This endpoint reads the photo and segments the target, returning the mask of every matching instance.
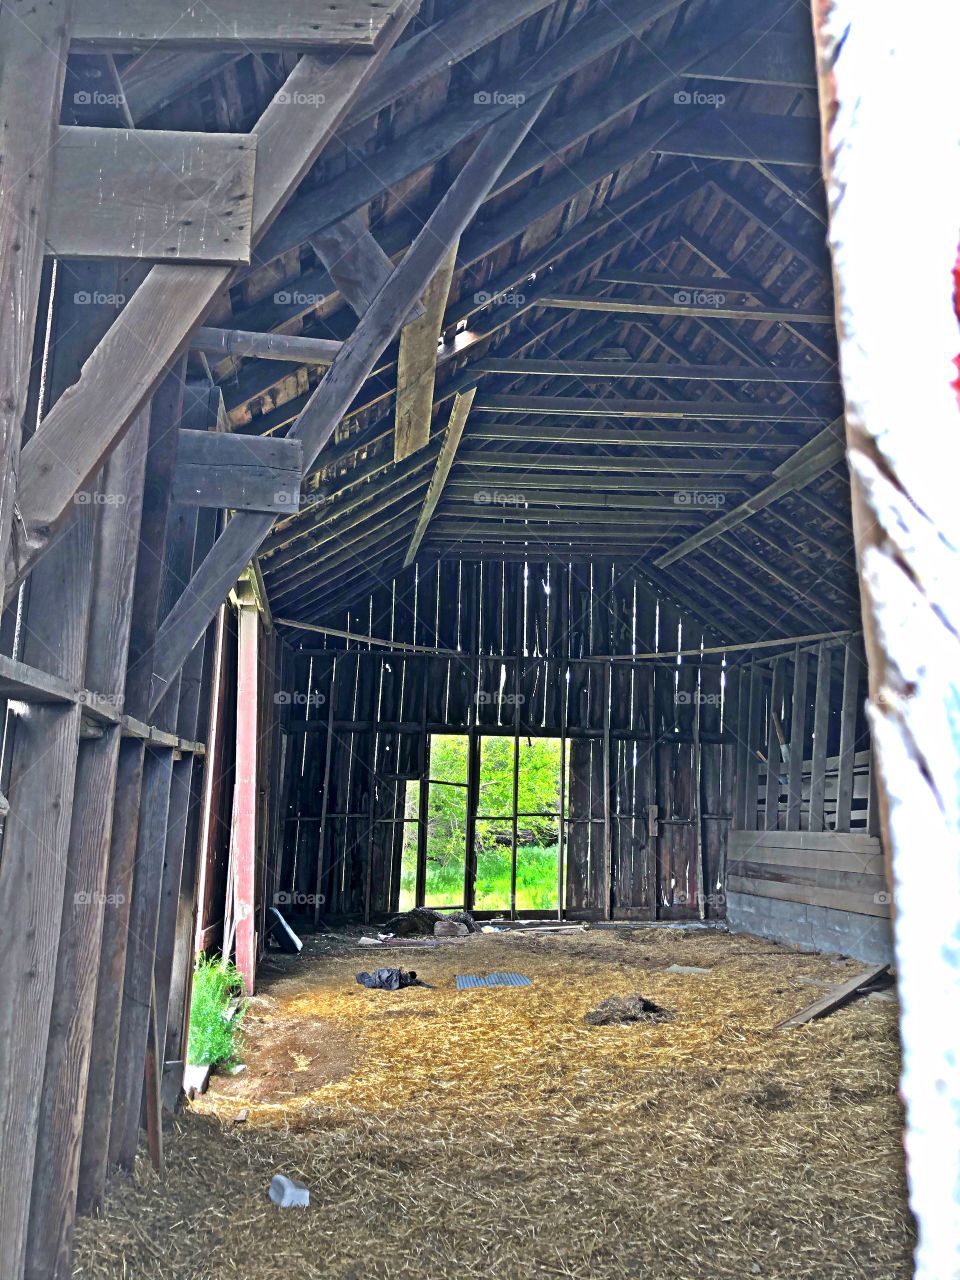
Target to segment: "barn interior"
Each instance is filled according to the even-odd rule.
[[[903,1167],[893,941],[848,472],[812,17],[806,0],[368,0],[217,4],[221,16],[172,1],[54,0],[0,10],[0,101],[20,176],[2,232],[17,323],[4,316],[6,488],[0,500],[7,600],[0,633],[3,822],[0,891],[9,950],[0,971],[1,1273],[8,1277],[422,1276],[429,1273],[678,1277],[895,1277],[912,1275],[913,1232]],[[196,953],[233,959],[245,998],[245,1064],[184,1098]],[[660,1008],[632,1023],[584,1023],[597,1004],[637,992]],[[411,965],[429,985],[384,993],[357,985],[356,971]],[[275,1172],[304,1180],[312,1201],[302,1221],[265,1198]],[[457,990],[459,974],[520,973],[529,986]],[[463,929],[405,938],[406,921],[441,917]],[[831,1017],[780,1027],[816,1000]]]

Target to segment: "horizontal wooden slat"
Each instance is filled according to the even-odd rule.
[[[808,867],[786,864],[776,864],[759,861],[736,860],[729,866],[729,875],[739,878],[799,886],[860,893],[872,896],[885,893],[887,888],[885,879],[881,873],[871,873],[860,870],[841,870],[820,866]]]
[[[814,850],[848,850],[866,855],[881,853],[880,841],[877,837],[851,833],[795,831],[771,831],[762,832],[763,844],[767,847],[792,848]],[[759,832],[735,831],[730,834],[729,854],[731,858],[748,856],[748,851],[756,847]]]
[[[227,52],[239,46],[245,53],[251,47],[261,49],[314,49],[328,47],[375,46],[401,0],[273,0],[268,5],[259,0],[217,0],[215,5],[168,0],[79,0],[71,33],[74,46],[130,51],[145,48],[222,48]]]
[[[819,850],[773,847],[764,844],[762,837],[771,833],[758,830],[756,846],[740,851],[736,856],[729,855],[731,871],[742,862],[752,861],[774,866],[778,865],[805,868],[884,875],[884,859],[881,853],[862,854],[851,850]]]
[[[53,186],[46,228],[46,250],[57,257],[118,257],[234,264],[249,262],[257,137],[253,134],[209,134],[61,126],[53,155]]]
[[[772,881],[730,875],[727,880],[727,889],[732,892],[822,907],[870,916],[889,917],[890,911],[888,902],[876,902],[873,895],[844,892],[840,890],[784,884]]]

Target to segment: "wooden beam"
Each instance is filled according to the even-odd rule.
[[[476,319],[485,293],[467,295],[463,301],[453,304],[444,319],[445,328],[450,329],[465,319],[473,320],[466,341],[441,353],[441,359],[458,357],[509,325],[515,325],[520,315],[536,306],[539,296],[576,276],[646,229],[647,225],[679,206],[703,184],[698,174],[683,171],[677,163],[672,171],[669,164],[654,182],[634,189],[525,258],[488,283],[491,294],[513,290],[532,273],[565,259],[559,281],[550,276],[522,289],[523,305],[497,308],[490,318]],[[247,328],[257,329],[285,324],[303,315],[307,309],[299,303],[279,308],[271,301],[247,309],[237,319]],[[241,404],[268,389],[289,371],[279,364],[253,366],[254,380],[240,376],[231,407]],[[263,427],[280,425],[294,418],[307,398],[302,396],[268,415]],[[311,271],[296,281],[298,290],[312,290],[317,273]],[[554,189],[558,204],[575,193],[572,186],[564,185],[565,195]],[[325,293],[329,288],[327,272],[315,286]],[[450,397],[463,386],[447,384],[443,392]],[[515,234],[512,226],[503,230],[504,244]],[[390,393],[383,390],[378,399],[386,400]],[[531,221],[542,215],[531,209]],[[387,359],[383,364],[389,369],[393,360]]]
[[[299,507],[302,448],[299,439],[243,437],[224,432],[180,430],[178,440],[177,468],[174,476],[173,501],[185,505],[288,514]]]
[[[516,359],[483,357],[470,363],[470,370],[475,373],[544,377],[561,377],[603,381],[626,378],[632,379],[786,384],[794,383],[815,384],[834,390],[838,385],[836,371],[828,368],[804,367],[780,368],[773,366],[684,364],[676,362],[650,362],[598,359],[586,360],[539,359],[520,356]],[[715,280],[714,287],[725,286],[727,281]],[[606,273],[602,278],[607,280],[612,273]],[[679,286],[665,285],[674,291]]]
[[[60,0],[39,7],[30,0],[12,0],[0,9],[0,131],[2,154],[0,169],[0,382],[5,390],[0,399],[0,573],[4,572],[13,519],[23,418],[26,411],[43,264],[45,223],[52,185],[51,155],[56,139],[67,61],[72,0]]]
[[[771,419],[777,422],[823,422],[823,410],[803,404],[779,405],[758,403],[751,401],[715,400],[678,401],[661,398],[645,400],[618,397],[526,395],[503,393],[482,395],[474,402],[474,413],[529,413],[583,417],[630,418],[665,420],[673,419],[759,421]]]
[[[394,441],[394,460],[400,461],[427,445],[430,436],[438,347],[442,323],[456,263],[457,249],[455,244],[447,252],[423,296],[423,314],[407,321],[400,333],[397,378]]]
[[[306,365],[329,366],[343,345],[338,341],[271,333],[261,333],[200,326],[191,339],[191,348],[219,356],[266,358]]]
[[[816,116],[776,116],[707,108],[701,111],[696,110],[698,90],[694,88],[688,95],[691,101],[687,108],[690,117],[664,137],[655,149],[661,153],[707,159],[758,162],[818,169],[820,161],[818,120]]]
[[[485,0],[484,5],[472,14],[470,22],[463,22],[463,12],[455,10],[445,19],[415,34],[391,52],[379,73],[365,90],[350,114],[349,123],[355,125],[373,116],[401,96],[412,92],[434,76],[445,73],[449,67],[463,60],[548,7],[552,0]]]
[[[322,49],[376,48],[399,6],[399,0],[353,0],[347,5],[314,0],[279,0],[268,9],[256,0],[220,0],[215,11],[204,4],[186,4],[181,0],[125,0],[121,8],[109,0],[77,0],[73,40],[75,47],[129,52],[141,49],[170,48],[189,50],[238,48],[245,53],[252,49],[304,51]]]
[[[661,568],[673,563],[717,536],[742,523],[754,514],[797,488],[809,483],[844,457],[845,449],[843,441],[836,438],[836,423],[828,427],[786,464],[777,469],[778,479],[729,512],[715,519],[708,527],[684,541],[659,558],[656,563]],[[810,452],[811,446],[815,446],[820,452]]]
[[[303,441],[305,470],[311,469],[384,347],[395,336],[414,299],[421,295],[436,268],[438,251],[452,247],[481,204],[488,189],[541,112],[549,95],[541,95],[494,123],[457,176],[409,251],[376,297],[376,303],[364,314],[290,433]],[[207,625],[228,590],[272,527],[273,515],[238,513],[218,540],[161,629],[155,648],[153,704],[158,700]]]
[[[257,134],[196,133],[60,126],[52,154],[53,180],[45,233],[46,252],[58,257],[114,257],[235,264],[250,261]]]
[[[525,446],[535,444],[591,445],[608,447],[717,449],[722,448],[744,450],[791,450],[796,448],[797,438],[771,429],[748,434],[734,430],[707,431],[660,429],[642,429],[627,418],[624,426],[611,428],[590,421],[591,415],[585,415],[587,419],[583,426],[549,419],[543,425],[534,421],[480,422],[471,427],[470,442],[503,441]]]
[[[632,476],[615,473],[579,477],[572,488],[569,473],[559,469],[554,473],[537,471],[530,477],[531,483],[525,487],[532,501],[555,502],[565,505],[603,506],[615,507],[622,496],[628,507],[633,494],[662,494],[698,487],[698,482],[686,474],[675,476],[669,474]],[[452,497],[472,502],[478,490],[488,492],[493,489],[509,489],[518,479],[509,472],[491,471],[484,471],[483,477],[456,477],[447,484],[444,492]],[[704,477],[703,487],[718,493],[742,493],[746,487],[741,478]]]
[[[93,474],[161,380],[196,325],[230,279],[230,267],[159,264],[153,267],[124,309],[121,316],[85,364],[78,382],[60,399],[23,452],[17,500],[22,520],[6,574],[8,591],[49,546],[73,507],[73,495]],[[376,54],[346,53],[329,63],[309,57],[301,59],[252,132],[271,141],[259,156],[254,192],[253,243],[263,234],[289,195],[316,158],[417,7],[413,0],[404,5]],[[112,407],[108,416],[101,409],[108,401]]]
[[[447,429],[435,467],[404,558],[403,567],[408,567],[416,558],[420,545],[439,502],[454,462],[476,391],[473,387],[456,396],[451,411]]]
[[[767,84],[799,88],[815,88],[815,61],[808,23],[803,31],[775,31],[758,28],[751,29],[717,47],[697,62],[686,74],[689,79],[706,79],[738,83]]]
[[[341,295],[359,318],[367,310],[393,270],[393,263],[355,212],[310,237],[310,244],[326,268]],[[419,298],[411,309],[411,317],[424,314]]]
[[[682,300],[675,303],[638,301],[633,299],[604,296],[604,287],[585,286],[577,293],[549,295],[540,298],[537,305],[572,310],[588,310],[625,315],[653,315],[786,324],[804,324],[832,326],[835,318],[829,314],[765,309],[745,306],[738,307],[693,300],[701,295],[691,293],[689,302]],[[677,291],[681,295],[686,291]]]
[[[283,214],[255,257],[264,264],[307,242],[321,228],[337,222],[366,205],[386,188],[401,187],[409,178],[515,109],[500,85],[498,74],[488,92],[484,92],[486,80],[471,79],[467,95],[447,106],[439,119],[411,130],[315,190],[303,192]],[[522,101],[551,88],[620,45],[653,22],[680,7],[680,0],[620,0],[584,15],[547,48],[533,51],[521,66],[511,69],[510,96]],[[629,97],[617,104],[614,114],[663,85],[665,68],[660,59],[651,59],[648,68],[635,63],[629,69],[632,81]],[[470,39],[469,33],[444,31],[443,42],[450,51],[441,66],[435,66],[436,48],[425,43],[423,54],[431,58],[437,75],[455,61],[454,54]],[[405,82],[389,76],[394,97],[411,92],[416,76],[414,68],[407,67]],[[564,141],[551,137],[552,155],[578,140],[579,127],[575,122]],[[472,16],[468,28],[480,37],[487,22],[486,13]],[[381,109],[389,103],[386,88],[370,99]],[[505,21],[499,0],[493,7],[497,27]],[[534,168],[543,163],[542,157],[533,157]],[[411,49],[410,61],[415,63],[418,50]],[[529,7],[529,0],[516,8]]]
[[[648,457],[613,457],[607,454],[563,453],[556,449],[539,453],[468,450],[458,456],[458,466],[477,468],[479,480],[487,479],[482,472],[489,470],[519,470],[536,475],[539,483],[542,471],[551,470],[561,472],[584,471],[592,474],[625,474],[630,477],[663,473],[675,477],[687,474],[705,476],[717,473],[725,476],[736,475],[769,476],[769,465],[760,460],[738,458],[666,457],[659,452]]]

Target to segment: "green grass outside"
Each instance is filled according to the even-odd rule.
[[[537,910],[555,910],[557,905],[557,874],[559,851],[558,845],[548,846],[517,846],[517,910],[521,912]],[[510,848],[503,845],[479,852],[476,884],[475,909],[479,911],[500,910],[508,911],[510,906]],[[463,902],[463,862],[446,861],[442,864],[430,858],[428,849],[427,876],[425,901],[428,906],[455,905]],[[401,877],[400,910],[410,910],[415,902],[415,865],[407,864]]]

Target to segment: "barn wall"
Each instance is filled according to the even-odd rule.
[[[840,952],[869,962],[892,959],[889,897],[880,838],[869,731],[864,716],[866,668],[857,637],[766,661],[754,659],[742,687],[745,731],[740,745],[741,767],[737,780],[736,827],[728,843],[727,917],[730,927],[813,950]]]
[[[863,834],[764,831],[731,833],[728,855],[727,914],[731,928],[788,942],[807,950],[844,953],[866,961],[883,962],[892,960],[892,939],[888,893],[879,838]]]
[[[331,636],[324,642],[303,639],[294,657],[287,723],[291,769],[278,885],[284,906],[302,918],[329,916],[375,917],[395,909],[399,890],[399,820],[403,815],[406,781],[421,776],[431,732],[463,732],[475,743],[485,733],[562,738],[572,766],[568,818],[563,829],[569,914],[578,918],[695,918],[722,915],[726,836],[732,819],[738,670],[719,652],[699,657],[699,647],[716,643],[701,624],[652,591],[634,570],[606,560],[574,565],[450,561],[405,575],[329,621],[331,630],[374,637],[366,643]],[[432,650],[384,652],[384,642]],[[678,661],[678,647],[695,653]]]

